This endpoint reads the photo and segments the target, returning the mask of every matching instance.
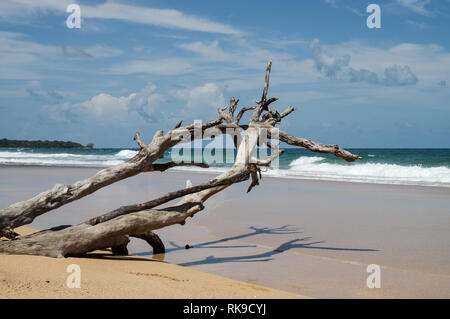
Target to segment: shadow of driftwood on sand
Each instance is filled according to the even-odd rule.
[[[189,266],[209,264],[223,263],[230,262],[264,262],[268,261],[273,260],[273,256],[295,248],[323,249],[327,250],[348,251],[378,251],[374,249],[363,249],[345,248],[331,247],[311,246],[315,244],[323,243],[325,241],[321,241],[306,243],[295,244],[295,243],[308,240],[312,237],[303,237],[305,238],[294,239],[282,244],[276,248],[272,250],[263,253],[251,255],[230,257],[221,257],[209,256],[202,260],[184,263],[180,263],[179,265],[184,266]]]
[[[216,249],[225,248],[243,248],[256,247],[256,245],[249,245],[213,246],[211,245],[223,243],[229,241],[241,239],[254,236],[261,234],[296,234],[301,233],[296,230],[288,228],[294,225],[285,225],[277,228],[269,228],[267,227],[259,228],[252,226],[248,227],[253,231],[239,235],[234,236],[206,242],[200,243],[190,246],[190,248],[212,248]],[[185,246],[181,246],[172,241],[168,243],[173,247],[169,248],[166,247],[166,254],[175,251],[182,250],[186,249]],[[153,251],[144,252],[135,254],[141,256],[151,255]]]
[[[337,247],[332,247],[316,246],[325,242],[326,241],[320,241],[308,242],[312,237],[304,237],[291,240],[284,243],[272,250],[259,254],[230,257],[221,257],[209,256],[204,259],[195,261],[178,264],[184,266],[189,266],[230,262],[263,262],[273,260],[273,256],[295,248],[298,249],[314,249],[325,250],[344,251],[367,252],[374,252],[379,250],[373,249],[347,248]],[[237,240],[263,234],[273,235],[274,234],[280,235],[289,234],[297,234],[302,233],[293,228],[292,230],[293,225],[285,225],[277,228],[267,228],[269,227],[258,228],[253,226],[249,227],[252,231],[244,234],[196,244],[190,247],[190,249],[204,248],[215,249],[248,248],[257,247],[257,245],[215,245],[230,241]],[[172,247],[167,249],[165,254],[179,250],[184,250],[185,246],[180,246],[173,242],[169,242]],[[151,254],[153,252],[144,252],[135,255],[139,255],[143,256]]]

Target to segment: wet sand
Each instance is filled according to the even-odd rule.
[[[245,282],[303,295],[322,298],[450,298],[450,189],[446,188],[283,179],[263,177],[260,185],[246,195],[247,182],[235,185],[207,201],[205,210],[189,220],[184,226],[176,225],[157,231],[164,241],[167,249],[165,256],[155,256],[167,262]],[[38,218],[30,226],[41,229],[59,225],[77,223],[123,205],[146,201],[161,194],[184,187],[186,179],[191,179],[194,184],[208,180],[212,175],[175,171],[143,174],[115,184],[91,195]],[[67,168],[0,167],[0,207],[28,198],[58,183],[70,183],[93,174],[97,169]],[[366,284],[368,264],[376,264],[381,266],[381,288],[369,289]],[[132,253],[142,256],[152,257],[151,247],[141,240],[133,239],[129,247]],[[188,250],[184,248],[186,243],[193,247]]]

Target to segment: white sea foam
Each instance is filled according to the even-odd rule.
[[[60,153],[39,153],[38,151],[30,152],[24,151],[0,151],[0,165],[28,165],[51,166],[70,166],[93,167],[107,167],[119,164],[133,157],[138,152],[131,150],[122,150],[113,155],[109,154],[82,154]]]
[[[269,169],[262,174],[277,177],[345,181],[374,183],[407,184],[429,185],[450,187],[450,169],[444,166],[434,167],[411,166],[381,163],[362,163],[342,164],[324,162],[325,158],[317,156],[302,156],[291,162],[289,169]],[[36,150],[32,152],[25,150],[20,151],[0,151],[0,165],[25,165],[58,166],[105,167],[120,164],[137,154],[136,150],[121,150],[114,154],[98,154],[42,153]],[[213,166],[207,169],[195,167],[178,167],[173,169],[179,170],[218,173],[224,172],[227,168]]]
[[[438,167],[406,166],[394,164],[374,163],[356,163],[349,165],[336,164],[323,162],[325,158],[317,157],[301,157],[291,162],[289,170],[269,170],[266,174],[274,176],[299,177],[317,179],[362,182],[388,183],[397,184],[413,184],[443,186],[450,186],[450,169],[443,166]]]
[[[118,158],[125,159],[129,159],[136,155],[138,152],[139,151],[127,150],[122,150],[115,155]]]

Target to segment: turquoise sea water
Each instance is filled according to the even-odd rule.
[[[278,162],[273,163],[273,168],[266,171],[266,175],[288,178],[304,178],[313,179],[384,183],[429,185],[450,187],[450,149],[348,149],[353,153],[360,155],[362,159],[355,162],[349,163],[342,159],[327,154],[313,153],[305,149],[291,148],[286,148],[284,154],[280,157]],[[137,153],[137,149],[93,149],[89,150],[75,149],[0,149],[0,165],[29,165],[52,166],[87,167],[106,167],[118,164],[129,159]],[[225,150],[213,152],[203,150],[203,157],[195,159],[210,163],[209,171],[220,172],[232,165],[234,152]],[[179,150],[166,151],[162,161],[181,160],[189,160],[193,154],[183,153]],[[203,169],[193,167],[183,167],[177,169],[198,171]],[[202,150],[198,150],[198,154],[202,154]],[[232,159],[227,162],[227,156]]]

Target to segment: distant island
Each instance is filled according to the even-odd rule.
[[[11,140],[4,138],[0,140],[0,148],[61,148],[84,149],[93,149],[94,144],[90,143],[85,146],[78,143],[73,142],[69,141],[52,141],[44,140],[46,141],[38,140],[34,140],[30,141],[26,140]]]

